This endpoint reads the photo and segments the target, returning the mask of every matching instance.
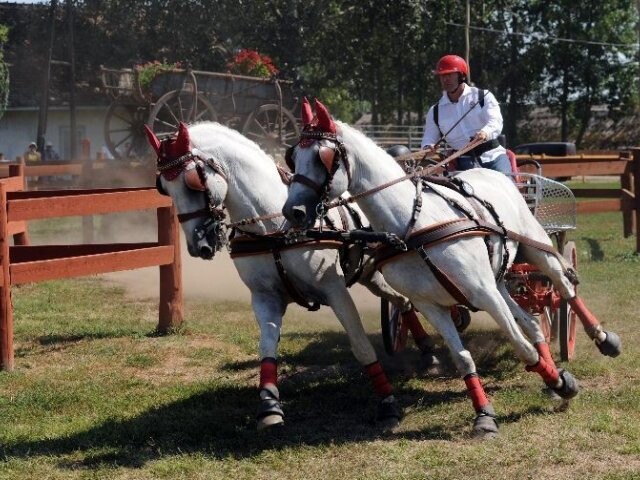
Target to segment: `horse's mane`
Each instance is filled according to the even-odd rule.
[[[189,127],[190,143],[197,149],[214,156],[223,155],[234,163],[233,160],[238,161],[245,158],[258,158],[275,167],[275,161],[268,155],[254,142],[237,131],[216,122],[211,122],[207,121],[194,124]]]

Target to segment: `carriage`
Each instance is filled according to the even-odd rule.
[[[548,277],[541,272],[534,266],[517,259],[505,275],[507,287],[512,297],[524,310],[537,317],[548,344],[558,341],[561,361],[571,360],[575,353],[576,327],[576,314],[571,308],[567,300],[563,299]],[[566,240],[566,232],[576,228],[576,200],[570,189],[563,184],[542,176],[540,163],[530,160],[518,164],[520,172],[514,175],[514,180],[531,211],[555,243],[556,248],[573,268],[577,270],[577,255],[575,242]],[[386,353],[393,355],[404,349],[408,333],[407,326],[403,324],[401,314],[382,298],[381,303],[381,321],[383,341]],[[463,307],[454,310],[459,317],[457,326],[461,332],[470,322],[470,311]]]
[[[104,120],[104,134],[106,145],[113,157],[119,159],[143,157],[150,152],[143,130],[143,124],[149,125],[159,137],[175,133],[179,122],[216,121],[239,131],[247,137],[257,142],[264,150],[273,155],[281,153],[285,146],[292,144],[299,134],[298,124],[292,112],[296,108],[297,100],[293,92],[293,82],[275,78],[263,78],[232,74],[173,68],[159,70],[150,82],[141,82],[140,69],[114,69],[101,67],[101,78],[104,91],[112,99]]]

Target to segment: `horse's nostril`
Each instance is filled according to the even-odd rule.
[[[293,221],[297,224],[301,224],[306,220],[307,216],[306,211],[306,207],[304,206],[297,206],[292,208]]]
[[[209,259],[213,257],[213,248],[207,245],[204,245],[200,247],[200,257],[204,259]]]

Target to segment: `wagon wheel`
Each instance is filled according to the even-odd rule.
[[[203,93],[197,93],[197,102],[194,109],[194,97],[192,89],[183,89],[171,91],[161,96],[155,104],[148,117],[147,123],[158,137],[166,136],[172,134],[177,130],[179,122],[190,123],[201,121],[217,121],[217,115],[213,106]]]
[[[385,299],[381,299],[381,324],[382,334],[385,351],[392,356],[401,351],[406,347],[407,338],[408,334],[407,325],[402,321],[402,317],[399,309]]]
[[[575,352],[576,330],[576,312],[573,311],[567,300],[563,298],[560,303],[558,314],[560,353],[560,357],[562,361],[567,361],[573,359]],[[563,256],[575,270],[577,268],[577,254],[575,242],[567,242],[563,250]]]
[[[559,315],[557,310],[553,310],[552,307],[545,306],[541,315],[540,316],[539,322],[547,344],[551,344],[557,338],[558,334],[558,327]]]
[[[112,102],[108,108],[105,115],[104,128],[104,136],[106,145],[113,157],[120,160],[135,157],[144,157],[150,150],[143,132],[143,128],[148,110],[145,105],[126,103]]]
[[[282,108],[277,104],[266,104],[259,107],[250,114],[245,123],[242,129],[243,134],[257,143],[268,153],[274,157],[279,156],[283,157],[285,149],[297,143],[299,135],[299,128],[296,119],[290,111],[283,107]]]

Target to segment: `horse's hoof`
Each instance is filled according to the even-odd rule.
[[[434,355],[432,351],[421,351],[419,362],[419,366],[420,370],[427,370],[433,367],[440,367],[440,360]]]
[[[271,415],[268,415],[258,419],[257,424],[257,430],[260,431],[276,427],[280,427],[284,425],[284,420],[282,416],[275,414]]]
[[[496,437],[498,434],[498,425],[495,417],[491,415],[484,414],[480,414],[475,418],[472,433],[473,438],[482,439],[487,439]]]
[[[391,430],[399,426],[402,415],[401,411],[394,397],[391,395],[378,403],[376,418],[376,423],[385,430]]]
[[[600,342],[596,342],[597,347],[603,355],[613,357],[617,357],[621,352],[621,341],[619,336],[614,332],[609,331],[605,331],[606,337],[604,341]]]
[[[471,319],[470,311],[465,307],[458,305],[451,308],[451,316],[455,326],[458,332],[461,333],[465,331],[468,327],[470,325]]]
[[[284,424],[284,414],[279,399],[279,391],[275,385],[265,385],[260,391],[260,402],[257,413],[257,428],[259,431],[266,428]]]
[[[567,371],[563,369],[558,369],[559,374],[562,381],[562,386],[556,388],[552,388],[553,391],[563,399],[567,400],[573,398],[578,394],[579,390],[579,384],[575,377]]]

